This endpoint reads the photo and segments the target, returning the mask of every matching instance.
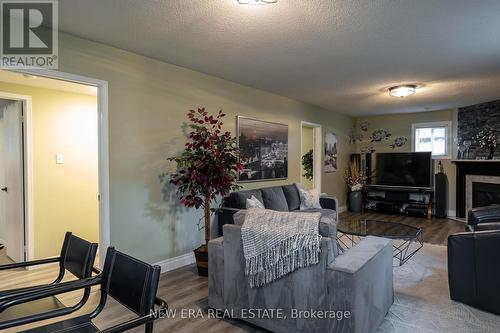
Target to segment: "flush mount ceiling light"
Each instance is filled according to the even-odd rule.
[[[238,0],[236,1],[240,4],[249,5],[263,5],[277,3],[278,0]]]
[[[27,74],[22,74],[24,78],[29,79],[36,79],[37,77],[38,76]]]
[[[389,95],[395,97],[406,97],[416,93],[416,85],[399,85],[401,86],[396,86],[389,88]]]

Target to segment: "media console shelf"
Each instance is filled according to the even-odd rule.
[[[378,186],[368,186],[366,192],[364,209],[368,210],[392,214],[400,214],[416,216],[427,218],[432,218],[433,190],[429,189],[405,188],[393,188]]]

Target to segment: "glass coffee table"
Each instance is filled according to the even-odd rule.
[[[341,220],[337,226],[337,244],[341,253],[358,243],[363,237],[370,236],[375,236],[393,239],[394,257],[400,267],[423,247],[423,232],[421,228],[410,226],[402,223],[359,218],[350,218],[345,220]]]

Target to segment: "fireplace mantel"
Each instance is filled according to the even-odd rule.
[[[499,163],[500,165],[500,160],[481,160],[463,159],[464,160],[459,159],[451,160],[451,162],[455,164],[466,163]]]
[[[456,175],[456,198],[457,216],[464,218],[466,217],[466,175],[491,176],[500,176],[500,160],[451,160],[456,166],[457,170]]]

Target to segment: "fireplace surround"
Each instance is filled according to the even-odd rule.
[[[456,164],[457,169],[456,176],[456,197],[457,217],[465,218],[467,210],[473,207],[472,198],[473,200],[473,183],[494,184],[500,184],[500,160],[454,160],[453,163]],[[492,193],[496,190],[492,189]]]
[[[476,207],[488,206],[494,204],[500,204],[500,176],[467,175],[466,176],[466,211]]]

